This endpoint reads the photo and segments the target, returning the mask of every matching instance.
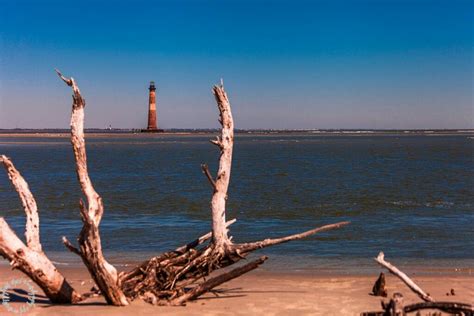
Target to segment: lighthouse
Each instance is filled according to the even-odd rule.
[[[149,87],[149,93],[148,114],[148,122],[147,129],[142,130],[142,132],[163,132],[163,130],[159,129],[158,128],[157,122],[156,107],[156,89],[154,81],[151,81]]]

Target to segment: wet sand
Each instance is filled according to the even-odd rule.
[[[39,289],[35,305],[25,315],[167,315],[358,315],[362,312],[380,310],[381,298],[369,295],[377,275],[369,276],[352,276],[293,274],[288,274],[254,271],[219,287],[219,296],[208,294],[184,307],[166,307],[152,306],[139,300],[126,307],[114,307],[105,305],[104,299],[100,297],[90,299],[77,306],[65,306],[51,305]],[[457,301],[474,304],[474,276],[466,275],[435,275],[431,276],[414,276],[413,279],[426,291],[436,299],[442,301]],[[82,292],[88,291],[94,284],[85,269],[65,267],[60,269],[76,289]],[[402,292],[407,304],[421,301],[405,285],[395,277],[387,275],[387,286],[390,296],[395,292]],[[11,279],[26,279],[21,272],[11,270],[6,266],[0,266],[0,282],[2,287]],[[22,298],[27,296],[18,290],[27,290],[23,285],[15,289],[10,289],[11,307],[18,308],[26,303],[21,302]],[[0,305],[0,315],[14,315],[4,307]],[[455,291],[455,296],[445,294],[452,289]]]

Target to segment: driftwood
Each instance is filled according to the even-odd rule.
[[[92,293],[83,294],[84,299],[99,292],[105,297],[108,304],[119,306],[128,305],[130,301],[139,298],[156,305],[183,305],[188,301],[195,299],[223,283],[255,269],[266,261],[267,257],[263,257],[227,271],[216,276],[210,276],[214,271],[230,266],[245,258],[250,252],[266,247],[304,238],[317,233],[346,226],[350,222],[341,222],[327,225],[289,236],[240,244],[232,242],[232,238],[229,234],[229,226],[236,220],[226,221],[226,204],[231,171],[234,135],[234,123],[229,100],[222,84],[212,88],[220,115],[221,135],[211,142],[220,149],[219,167],[215,179],[206,164],[201,167],[213,189],[211,200],[212,231],[185,245],[147,260],[131,270],[118,273],[115,267],[107,262],[103,254],[99,229],[100,222],[104,213],[104,207],[101,197],[95,190],[88,173],[87,159],[84,135],[84,115],[85,101],[74,79],[65,77],[56,69],[58,75],[73,91],[71,122],[71,140],[76,166],[77,177],[87,202],[80,200],[79,205],[83,226],[78,238],[78,248],[63,236],[63,242],[69,250],[80,256],[97,285],[98,289]],[[27,216],[27,247],[22,243],[11,230],[3,219],[0,220],[0,253],[38,283],[53,302],[75,303],[82,298],[71,288],[42,252],[39,240],[38,225],[39,221],[34,200],[24,181],[22,190],[17,188],[24,203]],[[62,297],[53,296],[59,286]],[[7,166],[10,162],[7,158],[2,156],[3,163]]]
[[[216,100],[220,115],[219,121],[222,127],[221,132],[221,136],[211,142],[220,148],[220,154],[219,165],[216,179],[213,181],[214,189],[211,202],[212,222],[213,244],[214,251],[222,255],[227,251],[232,243],[229,238],[227,228],[225,224],[227,192],[230,180],[233,150],[234,130],[234,126],[230,103],[222,83],[221,86],[214,86],[213,91]]]
[[[78,238],[79,249],[75,247],[63,236],[63,241],[67,248],[80,256],[100,290],[109,304],[120,306],[124,305],[128,305],[128,301],[121,289],[118,283],[118,274],[116,268],[107,262],[103,254],[99,230],[99,225],[104,212],[104,208],[102,200],[100,196],[95,190],[88,174],[86,150],[84,136],[84,112],[85,102],[76,83],[73,78],[65,78],[60,72],[56,70],[59,76],[73,91],[73,99],[71,119],[71,139],[76,165],[77,176],[83,193],[87,200],[87,207],[81,199],[79,203],[83,226]]]
[[[434,300],[430,295],[426,293],[414,282],[404,273],[401,271],[396,267],[390,263],[384,260],[384,253],[380,252],[378,256],[375,259],[376,262],[387,269],[393,274],[398,277],[415,293],[422,299],[427,302],[433,302]]]
[[[418,312],[422,310],[431,310],[435,309],[449,314],[455,315],[474,316],[474,307],[469,304],[454,302],[424,302],[407,305],[404,305],[403,300],[403,295],[400,293],[394,293],[393,298],[388,302],[382,302],[383,311],[373,312],[369,312],[361,313],[361,316],[402,316],[408,314],[406,313]]]
[[[26,227],[25,231],[26,245],[17,236],[7,223],[4,218],[0,217],[0,254],[9,261],[12,268],[20,270],[33,280],[44,292],[49,299],[54,303],[76,303],[82,299],[80,295],[75,291],[45,254],[42,249],[40,241],[38,208],[33,195],[31,192],[27,183],[8,157],[1,155],[0,162],[5,168],[10,179],[22,202],[26,216]]]
[[[209,181],[213,190],[211,201],[212,229],[212,238],[207,245],[198,248],[199,244],[195,243],[196,247],[187,247],[183,249],[166,253],[148,260],[129,272],[121,273],[120,278],[123,290],[127,297],[133,299],[140,297],[153,304],[164,305],[181,305],[207,292],[214,287],[243,274],[262,264],[265,259],[263,258],[210,279],[202,283],[198,282],[216,270],[236,263],[247,256],[251,251],[274,245],[303,238],[324,231],[341,227],[348,224],[348,222],[342,222],[313,229],[306,232],[280,238],[264,240],[250,243],[234,244],[228,233],[228,225],[226,221],[226,204],[231,171],[234,131],[234,126],[229,99],[221,82],[221,86],[214,86],[213,90],[220,116],[219,121],[222,127],[220,136],[210,141],[220,149],[219,165],[216,178],[213,177],[206,164],[201,165],[202,170]]]
[[[210,279],[195,287],[191,290],[185,294],[179,297],[172,301],[172,305],[182,305],[187,301],[192,300],[209,291],[215,287],[221,284],[230,280],[238,277],[243,274],[253,270],[257,268],[267,260],[267,257],[264,256],[256,260],[234,269],[231,271]]]
[[[388,302],[382,301],[382,305],[383,311],[377,312],[367,312],[361,313],[361,316],[401,316],[411,312],[418,312],[425,309],[436,309],[451,314],[459,315],[474,316],[474,306],[468,304],[456,302],[437,302],[430,295],[426,293],[405,274],[389,262],[385,261],[383,252],[380,252],[378,256],[375,260],[377,263],[386,268],[393,274],[398,277],[417,295],[424,300],[424,302],[412,304],[404,306],[403,301],[403,295],[400,293],[394,293],[393,298]]]

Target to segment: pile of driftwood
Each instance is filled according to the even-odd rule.
[[[394,293],[392,298],[388,302],[382,301],[382,305],[383,311],[377,312],[366,312],[361,314],[361,316],[402,316],[415,311],[419,316],[421,310],[436,310],[455,315],[474,316],[474,308],[472,305],[458,302],[445,302],[437,301],[422,289],[402,271],[392,264],[386,261],[384,257],[384,253],[380,252],[378,256],[374,259],[378,264],[385,268],[391,273],[399,278],[416,294],[424,301],[422,302],[408,305],[404,305],[402,294],[398,292]],[[387,291],[385,288],[385,279],[382,272],[379,278],[374,285],[372,294],[376,296],[387,296]]]
[[[217,286],[252,270],[262,264],[267,258],[263,257],[215,276],[210,275],[215,271],[232,265],[245,258],[250,253],[258,249],[306,237],[321,232],[345,226],[349,222],[341,222],[324,226],[294,235],[248,243],[234,243],[229,233],[229,226],[236,220],[226,221],[226,210],[227,192],[230,180],[234,134],[234,124],[230,104],[222,83],[212,88],[220,114],[221,136],[211,141],[220,151],[219,167],[215,179],[206,165],[202,165],[202,169],[210,183],[212,191],[211,211],[212,217],[212,231],[185,245],[145,261],[130,271],[118,273],[117,269],[107,261],[103,254],[99,227],[104,211],[104,206],[101,196],[97,193],[89,176],[84,135],[84,113],[85,101],[74,79],[65,77],[57,70],[59,77],[73,90],[73,97],[71,121],[71,141],[75,159],[77,176],[85,199],[78,202],[83,225],[77,240],[78,247],[63,237],[63,242],[68,249],[80,257],[108,304],[119,306],[128,305],[132,300],[139,298],[156,305],[182,305],[213,289]],[[80,294],[72,287],[43,252],[40,241],[38,208],[27,183],[8,157],[0,155],[0,161],[5,167],[9,177],[22,202],[26,215],[26,244],[19,239],[4,219],[0,217],[0,254],[10,262],[13,269],[20,269],[39,286],[53,303],[78,303],[89,297],[89,293]]]

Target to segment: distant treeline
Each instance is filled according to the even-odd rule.
[[[234,132],[244,134],[287,134],[291,133],[318,134],[469,134],[474,133],[474,129],[297,129],[299,130],[291,129],[236,129]],[[24,129],[19,128],[15,129],[0,129],[0,134],[22,134],[65,133],[69,133],[70,129]],[[90,128],[85,130],[86,133],[120,134],[141,133],[141,129],[120,129],[116,128],[108,129]],[[210,133],[208,134],[219,132],[219,129],[165,129],[164,133]]]

